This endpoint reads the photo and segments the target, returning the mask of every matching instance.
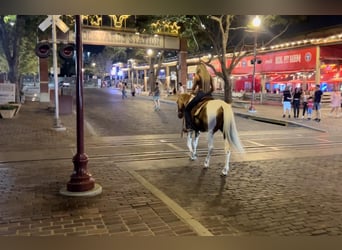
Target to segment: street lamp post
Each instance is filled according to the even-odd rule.
[[[255,96],[255,75],[257,60],[257,30],[255,30],[254,33],[254,38],[253,57],[253,63],[252,82],[252,92],[251,103],[249,108],[249,112],[256,112],[256,110],[254,106]],[[259,17],[257,15],[253,20],[253,26],[255,29],[259,27],[261,23],[261,21]]]
[[[150,93],[152,93],[153,89],[153,66],[152,61],[153,51],[152,49],[148,49],[147,51],[147,55],[149,60],[149,70],[148,74],[149,78],[148,79],[150,86]]]
[[[76,73],[77,77],[76,82],[76,113],[77,143],[77,151],[72,160],[74,164],[74,168],[71,176],[66,188],[61,189],[60,192],[62,195],[71,196],[92,196],[100,194],[102,192],[102,188],[100,185],[96,184],[94,179],[88,170],[87,165],[88,161],[88,157],[84,150],[84,119],[83,84],[83,73],[82,75],[83,58],[82,25],[81,16],[77,14],[76,19],[75,29],[76,39]]]
[[[134,71],[135,61],[134,59],[130,59],[128,60],[128,64],[129,72],[128,70],[129,77],[131,81],[131,93],[135,92],[134,91]]]

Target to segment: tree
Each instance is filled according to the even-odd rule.
[[[36,39],[34,36],[28,37],[27,36],[22,38],[21,47],[19,54],[19,75],[36,75],[38,71],[38,66],[39,62],[38,58],[35,54],[35,49]]]
[[[19,56],[19,52],[20,42],[24,32],[23,28],[24,24],[24,20],[23,16],[18,16],[15,18],[10,18],[6,16],[0,16],[0,37],[1,45],[7,61],[9,70],[8,74],[8,78],[10,82],[14,83],[18,83],[18,74]]]
[[[110,73],[112,68],[113,62],[118,61],[127,61],[127,55],[125,51],[125,48],[115,47],[106,46],[101,52],[92,54],[91,53],[90,57],[87,61],[87,69],[91,72],[93,68],[93,73],[96,74],[101,77],[105,77],[107,73]]]
[[[205,16],[171,16],[165,17],[171,20],[177,20],[182,26],[182,32],[181,36],[188,39],[188,46],[191,53],[202,52],[208,53],[209,52],[217,57],[222,70],[221,72],[217,72],[214,67],[210,64],[211,60],[204,62],[213,69],[217,76],[221,77],[224,82],[224,100],[230,104],[232,101],[232,84],[231,75],[233,70],[242,58],[253,53],[253,40],[250,32],[252,28],[249,24],[250,22],[250,16],[218,15]],[[281,27],[282,31],[275,35],[269,30],[264,30],[263,36],[258,36],[258,40],[265,46],[277,38],[286,31],[289,25],[288,20],[278,16],[262,16],[263,20],[263,27],[270,27],[274,26]],[[230,63],[227,65],[227,54],[230,53]],[[268,38],[267,42],[263,41]]]
[[[39,70],[35,63],[36,57],[37,56],[33,56],[33,47],[36,41],[34,40],[38,24],[42,17],[38,16],[24,16],[26,15],[8,16],[0,15],[0,45],[4,54],[4,58],[6,59],[8,67],[8,79],[11,83],[15,83],[17,86],[16,88],[19,92],[19,84],[20,74],[36,72]]]
[[[4,54],[3,51],[2,47],[0,45],[0,73],[7,72],[8,72],[8,65]]]

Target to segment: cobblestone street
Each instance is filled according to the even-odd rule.
[[[23,236],[81,235],[132,236],[195,236],[199,235],[230,236],[340,236],[342,232],[342,201],[340,180],[342,176],[340,165],[339,142],[342,119],[337,119],[326,117],[319,123],[291,119],[287,127],[255,121],[254,118],[279,120],[279,107],[257,106],[258,112],[250,115],[240,108],[235,110],[241,136],[247,147],[248,157],[240,159],[233,154],[230,172],[226,178],[220,177],[222,152],[213,157],[210,169],[203,170],[201,160],[190,162],[187,158],[186,140],[179,137],[179,125],[181,121],[176,118],[174,100],[163,99],[161,114],[150,112],[151,119],[143,117],[146,126],[140,130],[145,134],[139,134],[138,126],[135,134],[115,136],[95,136],[87,125],[85,130],[86,152],[90,154],[89,164],[90,172],[104,190],[100,195],[89,198],[61,196],[60,191],[68,182],[73,169],[72,157],[75,153],[76,126],[74,114],[60,117],[67,130],[61,133],[52,130],[53,115],[44,105],[37,103],[25,103],[17,117],[10,120],[0,119],[0,235]],[[128,119],[135,119],[145,110],[150,110],[150,97],[141,97],[125,102],[125,106],[114,97],[110,115],[104,112],[106,122],[99,121],[98,132],[107,133],[104,125],[109,126],[116,134],[118,125]],[[312,150],[301,151],[300,142],[290,148],[291,142],[285,141],[288,131],[302,140],[306,146],[313,142]],[[126,109],[121,119],[109,120],[114,116]],[[129,124],[124,132],[130,131],[134,124]],[[151,127],[155,133],[146,135]],[[247,114],[252,120],[244,119]],[[202,147],[207,143],[201,140]],[[199,153],[203,160],[203,151]]]

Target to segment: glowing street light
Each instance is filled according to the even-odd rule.
[[[147,54],[149,61],[148,60],[149,64],[149,70],[148,77],[149,77],[148,79],[150,87],[150,91],[152,94],[153,88],[153,75],[154,71],[152,63],[152,57],[154,53],[155,52],[151,49],[149,49],[147,50]],[[147,90],[147,88],[144,89]]]
[[[253,26],[253,27],[257,28],[260,27],[261,23],[261,20],[259,16],[255,16],[255,17],[252,22]]]
[[[257,52],[257,28],[260,27],[261,23],[261,18],[260,20],[259,16],[255,16],[255,17],[252,22],[252,24],[254,28],[254,41],[253,58],[252,62],[253,64],[252,83],[252,91],[251,104],[249,108],[249,112],[256,112],[256,110],[254,106],[255,94],[255,73],[257,60],[256,56]]]

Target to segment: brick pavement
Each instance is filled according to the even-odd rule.
[[[75,115],[61,116],[62,123],[67,127],[67,131],[62,133],[52,130],[53,115],[43,103],[25,103],[18,116],[11,120],[0,119],[0,216],[0,235],[7,235],[140,235],[171,235],[176,236],[197,235],[192,229],[172,212],[169,208],[127,172],[118,167],[112,160],[95,160],[90,162],[93,175],[100,179],[104,193],[91,199],[60,196],[59,191],[69,179],[72,169],[72,150],[59,158],[30,161],[26,160],[21,161],[21,157],[26,152],[43,149],[52,153],[66,147],[75,147]],[[200,178],[190,181],[183,174],[191,170],[186,168],[180,173],[172,173],[172,169],[157,173],[145,170],[140,173],[162,190],[167,186],[182,188],[196,187],[197,191],[189,196],[191,202],[199,205],[206,192],[210,194],[203,206],[209,211],[203,216],[199,209],[190,211],[202,219],[203,224],[209,228],[214,235],[234,235],[252,234],[257,231],[266,234],[270,232],[264,228],[250,227],[251,220],[257,224],[261,222],[265,223],[281,235],[320,235],[339,235],[341,222],[336,214],[340,213],[341,197],[335,194],[334,181],[325,189],[313,188],[316,183],[308,183],[304,186],[313,192],[309,197],[314,199],[317,193],[321,198],[325,191],[329,191],[327,198],[321,206],[297,211],[294,206],[279,208],[273,217],[267,218],[262,213],[268,204],[278,203],[285,205],[296,202],[295,197],[301,197],[300,205],[310,201],[305,190],[295,190],[295,186],[284,193],[268,188],[266,192],[262,187],[274,187],[274,183],[281,178],[272,178],[275,174],[274,169],[282,165],[267,167],[271,163],[259,161],[255,163],[245,163],[232,181],[232,186],[226,186],[221,190],[209,190],[209,184],[214,178],[216,182],[220,179],[212,177],[218,171],[213,171],[204,176],[200,175],[199,168],[192,170]],[[342,118],[329,118],[324,115],[321,123],[309,122],[310,126],[330,132],[339,131]],[[341,179],[336,166],[326,166],[328,171],[316,176],[318,188],[323,182]],[[281,108],[257,105],[257,113],[252,115],[278,119],[281,115]],[[299,182],[305,182],[312,169],[311,161],[301,165],[305,171],[298,176],[291,176]],[[280,222],[287,212],[305,214],[305,219],[295,222],[291,221],[291,216],[285,218],[290,225]],[[311,220],[320,208],[332,211],[324,217],[319,217],[322,226],[318,227]],[[183,190],[176,190],[166,193],[187,208],[188,200],[182,201],[177,195]],[[11,151],[18,151],[18,161],[6,162],[6,154]],[[220,204],[220,210],[215,216],[208,206],[208,201],[211,205]],[[255,213],[247,209],[244,199],[250,199],[254,205]],[[96,141],[96,139],[85,129],[85,141]],[[218,226],[224,220],[230,227],[223,225],[210,229],[211,221],[216,221]],[[261,180],[260,176],[269,176],[270,183],[258,184]],[[255,179],[255,183],[249,184],[243,181],[247,178]],[[241,209],[251,215],[246,217],[235,209]],[[174,181],[184,181],[183,185],[174,185]],[[249,113],[242,109],[234,109],[242,114]],[[332,161],[341,162],[337,155]],[[291,121],[299,124],[307,121]],[[275,176],[286,175],[286,171]],[[286,180],[293,182],[290,175]],[[286,182],[278,185],[286,187]],[[219,198],[227,195],[224,201]],[[331,218],[338,218],[334,223]],[[287,166],[289,162],[280,163]],[[246,167],[250,171],[243,172]],[[160,180],[159,185],[154,180]],[[258,215],[262,220],[258,220]]]
[[[62,149],[75,147],[75,115],[61,116],[62,122],[67,129],[64,133],[52,130],[54,114],[47,110],[47,106],[43,104],[27,102],[22,108],[19,115],[11,120],[0,119],[0,213],[0,235],[40,236],[63,235],[105,235],[120,236],[124,235],[137,236],[177,236],[196,235],[194,231],[186,224],[181,221],[169,208],[146,189],[127,172],[119,169],[112,160],[91,160],[88,164],[91,168],[91,172],[96,178],[101,179],[101,185],[104,191],[101,195],[92,198],[78,197],[64,197],[59,194],[59,190],[64,187],[69,180],[73,168],[72,161],[73,151]],[[39,150],[58,157],[43,158],[39,160],[25,160],[27,153],[39,155]],[[13,151],[17,152],[17,161],[6,162],[7,154]],[[89,132],[85,132],[85,141],[96,141]]]
[[[342,200],[340,180],[342,176],[340,165],[342,155],[305,157],[293,154],[292,156],[285,159],[236,162],[232,162],[229,174],[226,178],[219,178],[218,174],[223,166],[220,162],[213,162],[209,170],[203,170],[197,161],[189,163],[177,161],[170,163],[161,170],[157,167],[135,170],[139,174],[166,194],[190,213],[215,236],[313,236],[317,235],[342,236]]]

